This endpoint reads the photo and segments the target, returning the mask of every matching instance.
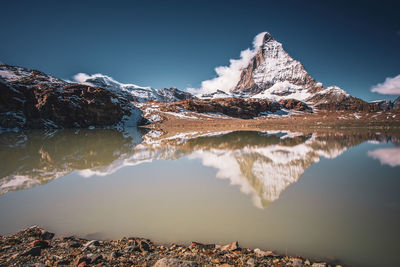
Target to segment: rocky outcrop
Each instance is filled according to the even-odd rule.
[[[0,102],[0,128],[78,128],[116,126],[129,119],[139,121],[140,117],[140,111],[133,106],[129,101],[108,90],[98,87],[66,82],[38,71],[17,67],[5,65],[0,65],[0,88],[2,95]]]
[[[191,99],[172,103],[161,106],[161,111],[174,112],[182,110],[191,111],[199,113],[215,113],[224,114],[233,117],[245,119],[251,119],[261,115],[264,113],[274,113],[282,109],[286,109],[311,112],[311,109],[304,103],[300,101],[292,99],[283,100],[280,102],[273,101],[265,99],[254,99],[250,98],[246,99],[242,98],[219,98],[215,99]]]
[[[178,89],[174,87],[170,87],[172,88],[163,88],[158,90],[158,95],[159,95],[163,102],[172,102],[189,99],[195,98],[192,94]]]
[[[400,97],[399,97],[393,101],[393,102],[389,100],[382,100],[376,101],[369,103],[375,110],[379,110],[384,111],[400,109]]]
[[[311,111],[311,108],[305,103],[295,99],[283,99],[278,102],[282,105],[282,107],[289,110],[304,111]]]

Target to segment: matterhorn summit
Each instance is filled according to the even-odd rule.
[[[299,100],[306,100],[311,94],[309,91],[317,85],[316,81],[309,75],[300,62],[292,58],[283,48],[282,44],[275,40],[269,33],[265,33],[262,44],[248,66],[242,71],[240,79],[237,85],[232,91],[235,92],[241,91],[260,98],[269,98],[273,99],[288,98],[295,98]]]

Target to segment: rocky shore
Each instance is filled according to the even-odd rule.
[[[319,267],[336,266],[321,262],[312,262],[305,258],[278,255],[271,251],[265,251],[258,249],[241,248],[237,241],[226,245],[204,244],[193,242],[188,246],[175,244],[165,245],[156,244],[147,239],[134,237],[124,238],[117,240],[89,240],[72,236],[58,237],[54,234],[36,226],[33,226],[8,236],[0,236],[0,266],[155,266],[159,267],[166,266],[268,266],[310,266]]]

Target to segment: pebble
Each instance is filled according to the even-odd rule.
[[[237,241],[225,245],[205,244],[193,241],[189,246],[176,244],[168,245],[156,245],[147,239],[139,238],[123,238],[118,240],[106,241],[90,240],[74,237],[55,237],[47,234],[43,236],[46,231],[36,226],[31,227],[9,236],[0,236],[0,266],[35,266],[35,264],[44,264],[48,266],[58,266],[62,265],[79,266],[96,265],[101,266],[154,266],[158,267],[169,266],[218,266],[222,267],[237,266],[310,266],[311,262],[300,258],[281,256],[267,250],[240,248]],[[312,266],[317,267],[327,267],[326,263],[316,262]]]
[[[162,258],[155,263],[153,267],[196,267],[200,266],[199,264],[193,261],[182,260],[174,258]]]

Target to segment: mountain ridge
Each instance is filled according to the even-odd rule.
[[[248,65],[242,68],[239,81],[229,92],[217,89],[213,92],[197,96],[174,87],[158,89],[130,84],[121,83],[106,75],[78,73],[74,77],[75,81],[62,80],[39,71],[0,63],[0,87],[2,91],[2,97],[0,101],[0,129],[48,128],[124,127],[153,122],[144,116],[140,103],[151,101],[173,103],[166,108],[173,108],[172,112],[177,113],[189,111],[204,113],[217,113],[247,120],[281,111],[293,110],[310,113],[318,110],[333,111],[357,111],[373,112],[400,109],[400,97],[393,101],[377,101],[369,103],[348,93],[337,86],[323,87],[322,83],[311,77],[301,63],[293,58],[283,49],[283,45],[274,39],[271,34],[265,33],[257,50],[249,50],[252,56]],[[260,33],[254,46],[260,43]]]

